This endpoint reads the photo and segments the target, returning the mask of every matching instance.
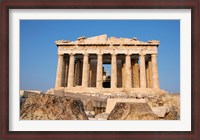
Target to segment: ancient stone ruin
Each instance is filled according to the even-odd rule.
[[[88,38],[84,37],[80,37],[76,41],[60,40],[55,42],[58,49],[58,61],[55,88],[49,90],[44,93],[40,91],[21,91],[20,119],[25,120],[85,120],[161,120],[176,120],[180,119],[180,96],[170,94],[164,90],[160,89],[159,82],[157,58],[159,41],[153,40],[146,42],[139,41],[135,38],[119,38],[111,37],[109,38],[105,35],[96,36]],[[104,69],[103,64],[110,64],[111,68],[110,76],[108,73],[108,69]]]
[[[158,51],[159,41],[153,40],[146,42],[139,41],[135,38],[120,38],[112,37],[108,38],[107,35],[99,35],[101,36],[89,37],[91,38],[81,37],[74,41],[64,40],[60,40],[55,42],[57,46],[58,50],[58,59],[56,79],[55,85],[55,89],[63,89],[67,92],[80,93],[163,93],[164,91],[160,89],[159,82],[158,70],[157,57]],[[110,77],[104,78],[104,73],[106,73],[103,68],[103,64],[111,64],[111,73]]]

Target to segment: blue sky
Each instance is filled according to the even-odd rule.
[[[69,40],[73,41],[82,36],[90,37],[98,35],[105,34],[109,37],[113,36],[118,37],[131,38],[135,37],[142,41],[155,40],[160,40],[160,45],[158,48],[158,65],[160,85],[161,89],[163,89],[172,92],[180,92],[180,20],[21,20],[20,23],[20,89],[29,90],[27,89],[37,90],[41,90],[45,91],[55,86],[56,69],[57,63],[57,48],[54,42],[57,40]]]

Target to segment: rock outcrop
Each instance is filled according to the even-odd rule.
[[[84,111],[83,103],[79,100],[75,100],[74,98],[56,96],[54,95],[47,95],[30,94],[22,105],[20,111],[20,119],[23,120],[88,120],[88,119]]]
[[[175,120],[179,120],[180,118],[180,94],[164,94],[159,96],[155,97],[157,96],[152,96],[147,98],[148,100],[148,104],[151,108],[155,114],[156,114],[161,118]],[[170,115],[171,117],[168,116]]]
[[[175,107],[172,107],[168,113],[166,115],[164,119],[167,120],[179,120],[180,118],[180,116],[179,116],[177,111],[176,111]]]
[[[150,107],[149,107],[147,103],[117,103],[114,108],[111,112],[108,117],[108,120],[157,120],[159,119],[158,116],[153,113]]]

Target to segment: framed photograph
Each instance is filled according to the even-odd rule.
[[[1,1],[1,96],[1,139],[20,139],[24,138],[41,139],[94,139],[110,138],[121,139],[157,139],[196,140],[200,139],[199,130],[200,124],[198,116],[199,112],[199,76],[199,0],[171,1],[119,1],[73,1],[69,0],[65,1],[11,1]],[[89,120],[84,120],[84,113],[77,116],[83,120],[73,120],[56,115],[46,116],[40,111],[36,111],[31,115],[25,114],[35,108],[26,109],[30,102],[34,102],[34,100],[23,99],[26,95],[31,98],[27,93],[40,93],[34,96],[41,105],[45,101],[40,99],[45,90],[45,95],[55,93],[59,96],[61,91],[65,93],[77,93],[92,99],[94,94],[102,99],[109,97],[105,106],[103,101],[91,102],[93,109],[86,113]],[[148,98],[148,103],[155,116],[149,114],[139,119],[129,112],[128,115],[121,107],[127,108],[126,102],[134,102],[145,103]],[[59,103],[52,98],[52,102],[59,115]],[[147,108],[142,106],[135,114],[140,113]],[[97,114],[102,114],[108,118],[96,118]],[[92,106],[84,106],[86,101],[81,100],[85,110]],[[123,101],[116,99],[116,91]],[[73,108],[72,104],[82,104],[74,101],[68,106]],[[95,112],[92,118],[88,117],[91,112]],[[159,96],[166,93],[170,96]],[[168,112],[169,104],[173,104]],[[165,109],[165,117],[161,114]],[[172,107],[175,111],[171,113]],[[63,97],[58,96],[59,100]],[[27,106],[23,105],[27,102]]]

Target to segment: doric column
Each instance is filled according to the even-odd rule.
[[[73,87],[74,79],[74,54],[70,54],[70,59],[69,66],[68,79],[68,87]]]
[[[96,87],[98,88],[102,88],[102,83],[103,85],[102,80],[103,76],[102,67],[102,54],[98,54],[97,63],[97,74]]]
[[[153,88],[159,89],[159,83],[158,72],[157,59],[157,55],[156,54],[152,54],[151,56],[152,62],[152,74]]]
[[[63,76],[62,78],[63,72],[63,60],[64,62],[63,57],[65,55],[61,54],[58,54],[58,61],[57,68],[56,81],[55,86],[56,88],[61,87],[62,87],[62,80]]]
[[[86,53],[84,54],[83,63],[83,68],[82,81],[82,86],[84,87],[88,87],[88,75],[89,71],[88,62],[88,54]]]
[[[152,88],[152,66],[151,57],[149,61],[148,60],[149,73],[149,88]]]
[[[133,68],[134,73],[133,77],[135,78],[133,78],[134,82],[133,80],[134,85],[133,83],[134,87],[133,85],[134,88],[139,88],[140,86],[139,72],[138,58],[137,57],[134,61],[134,67],[133,65],[134,69]]]
[[[117,86],[117,61],[116,54],[112,54],[112,56],[111,60],[112,58],[111,62],[112,60],[111,65],[111,88],[116,88]]]
[[[64,87],[67,87],[68,79],[68,72],[69,64],[69,60],[68,59],[64,60],[66,61],[65,66],[65,72],[64,83]]]
[[[140,54],[140,88],[146,88],[146,80],[145,67],[145,55],[144,54]]]
[[[126,54],[126,88],[131,88],[132,83],[131,82],[131,77],[132,79],[131,74],[131,63],[130,54]]]

